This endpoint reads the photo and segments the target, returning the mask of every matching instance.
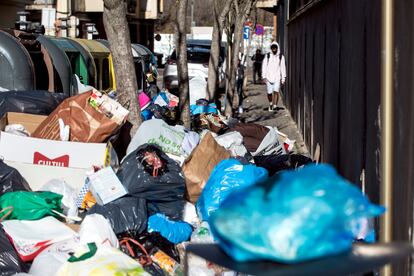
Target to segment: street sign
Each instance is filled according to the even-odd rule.
[[[259,24],[256,25],[255,34],[258,35],[264,35],[264,29],[263,25]]]
[[[247,40],[250,38],[250,28],[246,26],[243,28],[243,37],[246,41]]]

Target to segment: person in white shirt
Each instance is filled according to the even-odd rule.
[[[269,102],[269,111],[277,110],[277,105],[279,100],[280,92],[281,85],[285,85],[286,75],[286,71],[285,58],[280,52],[279,46],[277,42],[272,42],[271,47],[271,52],[266,55],[263,61],[262,66],[262,72],[263,80],[267,86],[267,95]]]

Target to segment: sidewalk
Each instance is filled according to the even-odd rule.
[[[309,155],[309,152],[303,140],[303,138],[290,114],[289,110],[286,109],[282,110],[270,112],[268,110],[268,101],[266,95],[266,86],[261,84],[252,84],[251,73],[249,75],[247,87],[245,93],[248,98],[245,98],[243,103],[244,111],[239,117],[242,122],[252,122],[264,125],[275,126],[282,132],[288,135],[290,140],[296,140],[294,152],[298,154]],[[285,107],[281,99],[279,101],[279,107]]]

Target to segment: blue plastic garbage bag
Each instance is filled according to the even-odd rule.
[[[151,110],[150,109],[146,109],[142,111],[141,112],[141,116],[144,122],[145,121],[150,120],[153,116],[153,114]]]
[[[262,182],[268,178],[268,173],[265,169],[251,165],[243,165],[239,160],[233,159],[228,159],[220,162],[213,170],[196,204],[197,211],[202,220],[207,221],[212,213],[218,209],[220,205],[229,195],[231,193],[242,188],[251,186],[256,183]]]
[[[211,230],[223,249],[237,261],[261,260],[265,259],[289,263],[295,263],[336,254],[349,250],[356,235],[360,232],[361,224],[361,218],[369,218],[381,215],[385,211],[383,207],[371,204],[358,188],[343,178],[330,165],[310,165],[298,171],[288,171],[259,185],[238,191],[230,195],[218,211],[214,213],[210,219]]]
[[[175,221],[170,220],[163,214],[158,213],[149,217],[148,222],[148,232],[160,232],[161,236],[173,243],[176,244],[189,240],[193,231],[191,225],[185,222]]]
[[[215,104],[211,104],[207,106],[201,105],[191,105],[190,108],[191,115],[195,116],[196,115],[204,113],[211,113],[218,114],[218,112],[217,108]]]

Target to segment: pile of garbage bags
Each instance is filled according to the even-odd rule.
[[[343,179],[330,167],[313,165],[311,158],[293,153],[294,143],[275,127],[241,123],[236,120],[223,117],[214,105],[203,99],[198,99],[192,107],[192,129],[186,129],[174,118],[179,99],[167,91],[161,91],[151,99],[144,93],[138,95],[144,121],[130,141],[125,144],[120,134],[128,121],[128,110],[108,95],[93,89],[85,93],[58,101],[50,111],[42,107],[22,110],[9,110],[4,113],[0,125],[0,200],[0,276],[24,273],[31,275],[184,275],[183,258],[188,243],[207,243],[218,242],[229,255],[240,261],[266,259],[287,262],[304,261],[337,253],[349,249],[354,238],[372,229],[362,229],[367,219],[381,214],[385,210],[369,203],[359,190]],[[212,266],[206,262],[189,258],[189,274],[215,275],[225,273],[225,269]],[[124,152],[118,150],[112,145],[123,146]]]

